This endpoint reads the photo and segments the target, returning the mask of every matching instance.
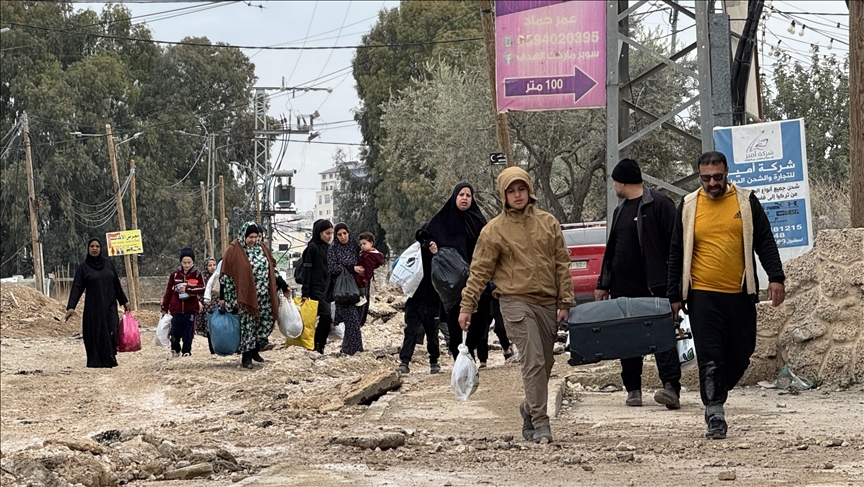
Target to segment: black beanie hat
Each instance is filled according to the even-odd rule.
[[[612,179],[617,182],[624,184],[638,184],[643,182],[641,171],[636,161],[628,158],[620,161],[613,170],[612,175]]]
[[[195,255],[194,250],[190,247],[184,247],[180,252],[180,260],[187,256],[191,258],[194,263],[195,260]]]

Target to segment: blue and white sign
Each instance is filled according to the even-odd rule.
[[[762,203],[771,224],[773,233],[780,252],[781,260],[785,261],[809,251],[813,242],[804,124],[802,119],[754,124],[727,128],[715,128],[713,133],[715,150],[726,154],[729,166],[728,180],[737,185],[752,190]],[[767,281],[760,277],[760,284],[764,287]]]

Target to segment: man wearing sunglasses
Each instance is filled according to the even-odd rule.
[[[670,249],[668,295],[675,317],[682,308],[689,315],[696,348],[702,402],[705,406],[706,437],[710,439],[725,439],[727,431],[724,407],[729,392],[743,376],[755,347],[756,337],[756,304],[759,289],[755,265],[754,250],[768,276],[768,298],[776,308],[785,300],[784,274],[779,254],[768,219],[759,201],[753,192],[729,183],[727,159],[723,153],[711,151],[703,154],[697,162],[702,188],[685,196],[678,209]]]

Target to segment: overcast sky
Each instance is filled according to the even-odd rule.
[[[281,45],[304,46],[312,46],[357,45],[374,24],[381,9],[399,6],[399,1],[271,1],[251,0],[252,7],[243,2],[222,2],[211,5],[204,2],[187,3],[179,2],[141,3],[123,2],[139,20],[146,21],[156,40],[178,41],[187,36],[205,36],[214,42],[258,46]],[[350,68],[354,50],[264,51],[251,49],[244,51],[256,65],[257,86],[281,86],[283,76],[288,86],[300,86],[324,76],[324,82],[318,86],[333,88],[332,93],[310,92],[291,97],[283,95],[272,98],[270,115],[278,118],[294,113],[308,114],[318,110],[321,136],[316,141],[332,143],[361,143],[361,137],[351,111],[359,105]],[[288,144],[282,168],[300,171],[294,181],[300,211],[314,207],[314,193],[319,186],[318,173],[333,166],[333,155],[340,146],[355,159],[358,147],[349,145],[306,144],[304,136],[297,136]],[[838,40],[843,39],[848,45],[848,16],[804,16],[814,21],[799,37],[800,21],[795,34],[788,34],[789,19],[775,14],[769,19],[767,43],[775,46],[779,36],[783,40],[781,47],[789,46],[796,50],[796,58],[807,59],[810,44],[818,43],[824,49],[833,33],[838,33],[833,52],[843,56],[849,48]],[[773,7],[787,12],[848,13],[843,0],[825,1],[773,1]],[[647,24],[669,29],[668,16],[659,13],[648,17]],[[151,14],[194,6],[195,8],[166,15],[186,14],[160,20]],[[692,42],[693,28],[679,35],[680,42]],[[99,11],[103,7],[98,2],[77,5]],[[764,68],[771,69],[773,58],[762,56]],[[282,146],[277,143],[272,150],[274,164]],[[843,27],[839,30],[828,25],[840,21]],[[336,124],[328,129],[325,124]]]

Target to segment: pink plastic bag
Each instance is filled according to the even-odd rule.
[[[132,352],[141,350],[141,342],[138,322],[128,310],[119,322],[118,329],[117,352]]]

